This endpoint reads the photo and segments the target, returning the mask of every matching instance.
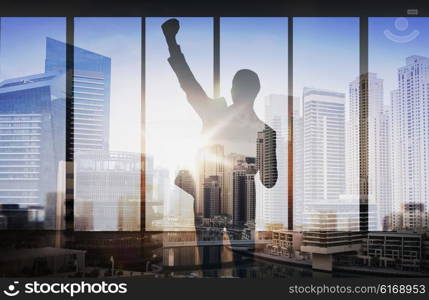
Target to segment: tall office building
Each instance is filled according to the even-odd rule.
[[[109,150],[109,132],[110,98],[111,64],[111,59],[102,55],[77,47],[73,47],[74,55],[73,84],[73,105],[70,111],[71,116],[68,116],[67,122],[71,122],[70,127],[73,131],[66,133],[71,135],[71,143],[69,151],[74,156],[76,163],[82,157],[76,154],[82,151],[98,153]],[[60,72],[64,73],[66,70],[66,44],[62,42],[49,38],[46,39],[46,49],[45,72]],[[96,215],[91,215],[94,210],[86,209],[79,213],[80,220],[88,219],[92,225],[84,227],[75,224],[75,228],[79,230],[100,230],[98,225],[92,221]],[[116,223],[111,223],[111,228],[106,225],[109,230],[118,230],[122,225]],[[116,208],[116,203],[106,204],[105,210],[112,210]],[[75,185],[75,195],[79,193],[78,189],[82,187]],[[77,174],[75,172],[75,180],[81,182]],[[82,214],[86,212],[90,215],[83,217]],[[95,203],[88,203],[89,206],[94,207]],[[129,226],[124,225],[124,230],[128,230]],[[95,194],[96,190],[92,192]]]
[[[344,131],[345,107],[345,95],[341,93],[315,89],[305,88],[303,93],[304,123],[304,207],[304,221],[305,225],[311,225],[308,223],[311,219],[311,212],[315,209],[323,211],[325,206],[329,206],[338,203],[345,189],[345,181],[344,177],[345,171],[345,135]]]
[[[376,228],[385,231],[393,229],[392,220],[392,202],[391,161],[391,124],[390,117],[391,119],[390,107],[385,106],[382,113],[379,116],[377,121],[378,125],[377,131],[379,148],[376,153],[377,157],[377,168],[374,170],[377,177],[376,182],[370,181],[370,187],[372,186],[375,191],[375,203],[377,210]]]
[[[245,203],[246,211],[246,222],[253,222],[255,221],[256,207],[256,199],[255,182],[255,178],[256,170],[255,170],[249,169],[251,170],[248,170],[245,176],[246,198],[246,205]]]
[[[359,233],[355,233],[359,226],[359,204],[342,197],[345,190],[345,95],[341,93],[317,89],[305,88],[303,92],[303,146],[304,150],[303,159],[303,227],[304,231],[302,251],[312,253],[313,261],[313,267],[317,269],[332,270],[333,254],[344,252],[355,251],[360,247],[361,239]]]
[[[92,151],[109,150],[109,126],[110,104],[111,61],[111,59],[102,55],[78,47],[74,47],[74,65],[73,88],[73,108],[72,112],[73,116],[73,147],[72,152],[76,152],[81,150],[88,151]],[[65,71],[65,54],[66,44],[47,37],[46,46],[46,54],[45,71]]]
[[[303,179],[304,175],[303,171],[304,169],[304,124],[302,112],[302,101],[300,97],[294,97],[293,102],[294,100],[293,108],[294,106],[293,119],[293,191],[293,198],[294,202],[293,207],[293,226],[294,230],[299,231],[303,230],[304,195],[303,191],[304,187]]]
[[[383,80],[379,78],[373,73],[369,73],[364,77],[365,83],[365,95],[363,96],[361,91],[362,77],[359,77],[349,84],[349,92],[350,98],[347,107],[346,130],[346,192],[348,196],[358,203],[361,196],[360,189],[360,180],[361,164],[366,163],[360,159],[360,130],[361,122],[360,109],[362,105],[362,96],[367,98],[368,102],[368,117],[367,124],[368,128],[367,137],[368,144],[366,148],[368,152],[368,204],[372,211],[369,212],[370,219],[368,223],[370,230],[384,230],[389,228],[388,224],[383,224],[387,221],[390,214],[390,205],[391,199],[390,194],[389,137],[389,124],[385,121],[389,114],[386,114],[383,99]]]
[[[266,182],[270,182],[273,187],[269,189],[263,189],[263,197],[262,214],[263,226],[257,226],[264,228],[273,224],[287,226],[288,213],[287,196],[287,146],[288,122],[288,98],[284,95],[271,94],[265,98],[265,121],[275,132],[275,140],[271,130],[265,130],[258,133],[257,146],[257,164],[260,171],[260,178]],[[276,161],[277,170],[270,169],[270,164],[264,163],[268,160]]]
[[[249,222],[255,222],[255,216],[256,204],[255,183],[254,178],[256,171],[255,158],[246,157],[244,161],[239,161],[234,167],[232,175],[233,182],[232,186],[233,190],[233,224],[236,226],[242,226]]]
[[[75,230],[114,231],[140,231],[140,155],[136,153],[120,152],[108,152],[104,151],[96,152],[81,151],[76,153],[75,168]]]
[[[392,203],[393,209],[393,228],[398,229],[415,229],[428,228],[429,222],[429,109],[429,58],[415,55],[406,58],[406,65],[398,69],[398,89],[392,93],[391,104],[392,148],[392,173],[393,199]],[[404,216],[406,207],[408,217]]]
[[[57,190],[57,172],[59,160],[65,160],[65,79],[64,74],[57,72],[34,75],[6,80],[0,84],[0,204],[18,205],[22,210],[32,206],[39,206],[41,211],[39,215],[39,222],[44,223],[44,229],[55,229],[55,194]]]
[[[224,177],[224,147],[221,145],[216,144],[216,145],[207,146],[200,150],[198,160],[198,165],[197,169],[198,175],[197,187],[196,210],[197,216],[203,216],[205,211],[204,204],[204,186],[205,180],[211,176],[218,176],[218,183],[221,189],[221,204],[220,211],[224,213],[226,204],[223,199]]]
[[[233,153],[229,153],[231,154],[226,155],[224,159],[224,192],[222,200],[224,201],[223,208],[225,209],[221,212],[231,217],[233,216],[233,175],[234,167],[239,164],[240,161],[245,161],[245,155]]]
[[[66,44],[47,37],[46,48],[45,73],[7,80],[0,84],[0,166],[0,203],[4,204],[8,203],[25,207],[37,205],[42,208],[44,214],[40,216],[46,229],[62,228],[62,224],[57,224],[61,218],[58,214],[59,202],[58,193],[65,194],[57,189],[62,177],[58,173],[60,162],[65,160],[65,146],[66,111],[65,104]],[[72,112],[73,150],[107,150],[109,130],[110,59],[83,49],[75,47],[74,94],[74,106]]]
[[[203,193],[204,203],[204,218],[212,218],[215,216],[220,214],[221,199],[221,195],[222,191],[218,176],[210,176],[206,178],[203,186],[204,195]]]

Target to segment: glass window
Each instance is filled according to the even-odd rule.
[[[208,97],[212,97],[213,83],[213,18],[178,18],[181,26],[176,38],[181,49],[172,51],[177,54],[170,54],[161,26],[169,18],[146,18],[146,25],[146,162],[146,230],[174,230],[185,231],[194,230],[194,213],[193,204],[198,192],[196,184],[197,178],[195,171],[197,162],[196,155],[203,142],[201,137],[202,123],[189,97],[190,89],[197,89],[201,93],[205,93]],[[186,63],[181,57],[180,51],[184,56]],[[196,101],[203,101],[199,97]]]
[[[74,205],[75,219],[75,231],[140,231],[140,183],[141,169],[140,165],[141,83],[141,18],[75,18],[75,34],[73,92],[73,148],[75,163],[75,201]],[[54,43],[51,48],[64,47],[64,44]]]
[[[359,75],[359,18],[294,18],[294,88],[294,202],[294,229],[308,231],[359,231],[359,159],[358,144],[359,140],[354,127],[349,123],[360,116],[351,113],[350,105],[354,96],[353,83]]]
[[[64,167],[65,153],[65,87],[64,62],[61,69],[50,70],[45,60],[51,39],[64,43],[66,34],[65,18],[1,18],[0,90],[0,215],[2,229],[64,229],[64,193],[65,171]],[[65,62],[65,49],[55,54]]]
[[[231,112],[238,112],[234,122],[229,122],[227,131],[237,134],[232,144],[226,137],[223,148],[225,158],[224,183],[225,195],[222,203],[226,214],[232,216],[234,225],[255,223],[257,230],[266,230],[273,226],[287,226],[287,165],[288,103],[288,18],[247,18],[239,17],[237,18],[220,18],[220,78],[221,96],[225,98]],[[248,127],[244,130],[239,130],[240,125]],[[258,129],[254,124],[261,124]],[[243,184],[236,187],[242,180]],[[244,208],[244,213],[238,213]],[[269,130],[263,126],[269,126]],[[271,167],[269,161],[273,162]]]
[[[377,230],[417,230],[428,227],[429,167],[429,132],[428,103],[429,54],[427,44],[429,18],[369,18],[369,167],[369,193],[375,206],[374,212],[377,216]]]

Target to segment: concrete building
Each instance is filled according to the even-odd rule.
[[[420,270],[423,266],[425,255],[425,243],[426,243],[424,234],[413,232],[407,232],[370,232],[364,241],[362,251],[364,255],[358,256],[363,260],[365,264],[369,266],[389,268],[398,268],[402,270]]]
[[[114,231],[120,230],[127,231],[136,231],[140,230],[140,182],[141,170],[140,155],[136,153],[122,152],[95,152],[81,151],[76,153],[75,172],[75,230]]]
[[[267,253],[272,255],[290,257],[288,258],[296,257],[301,250],[303,239],[303,233],[301,232],[290,231],[282,229],[283,230],[276,230],[272,231],[272,240],[271,244],[267,245],[266,249]]]

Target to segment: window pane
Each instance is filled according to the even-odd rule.
[[[161,27],[168,18],[146,18],[146,151],[147,155],[146,174],[146,230],[174,230],[185,231],[194,230],[194,214],[193,205],[196,189],[195,184],[196,178],[195,173],[196,157],[198,150],[202,144],[200,133],[202,128],[202,122],[188,100],[179,83],[173,68],[183,70],[183,66],[176,60],[169,65],[169,51]],[[212,95],[213,85],[213,18],[177,18],[180,22],[180,30],[177,36],[177,40],[189,66],[199,84],[208,96]],[[185,81],[190,78],[181,78]]]
[[[427,39],[429,35],[429,18],[369,18],[369,67],[370,71],[369,84],[369,147],[370,170],[369,189],[371,198],[376,207],[378,230],[420,230],[429,226],[428,204],[429,193],[429,55]]]
[[[90,231],[133,231],[140,230],[140,127],[141,81],[141,18],[75,18],[75,38],[73,92],[74,97],[73,116],[74,129],[73,136],[73,149],[75,157],[75,230]],[[55,48],[63,46],[58,44],[51,47]]]
[[[46,62],[46,55],[51,41],[55,40],[63,43],[65,39],[65,18],[1,18],[0,97],[0,225],[2,229],[64,229],[65,134],[65,48],[55,54],[63,61],[59,69],[51,70]]]
[[[350,130],[350,99],[353,95],[349,91],[349,85],[359,76],[359,18],[294,18],[294,137],[294,229],[308,231],[359,231],[359,192],[354,189],[359,187],[359,169],[358,152],[358,139],[349,140],[351,134],[356,137]],[[304,235],[304,246],[326,247],[322,239]],[[341,240],[337,246],[343,245]]]
[[[225,98],[231,112],[240,105],[242,90],[252,90],[257,83],[253,82],[253,86],[240,86],[241,77],[237,72],[244,69],[254,71],[260,82],[260,91],[252,95],[246,95],[245,100],[250,103],[256,98],[254,106],[242,113],[242,120],[234,124],[230,121],[228,131],[237,132],[236,143],[230,143],[227,139],[223,146],[225,159],[224,182],[225,192],[223,202],[225,213],[232,217],[232,221],[235,226],[244,225],[252,229],[256,225],[256,230],[266,230],[274,226],[278,227],[287,226],[287,142],[288,102],[287,56],[288,22],[287,18],[221,18],[220,41],[221,96]],[[256,112],[254,124],[261,123],[263,127],[253,132],[250,125],[246,131],[237,129],[237,123],[247,124],[246,120],[251,119]],[[264,128],[264,122],[276,133],[276,141],[270,141],[269,133]],[[262,167],[265,159],[276,161],[277,173],[274,168]],[[259,169],[258,174],[251,174],[253,168]],[[233,84],[233,79],[238,84]]]

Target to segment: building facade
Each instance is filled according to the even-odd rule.
[[[406,65],[398,69],[398,89],[392,92],[391,105],[392,147],[392,183],[393,191],[392,198],[393,214],[392,218],[393,228],[400,229],[420,230],[429,226],[429,148],[429,58],[420,56],[411,56],[406,59]],[[406,212],[407,216],[403,216],[405,207],[414,209]]]

